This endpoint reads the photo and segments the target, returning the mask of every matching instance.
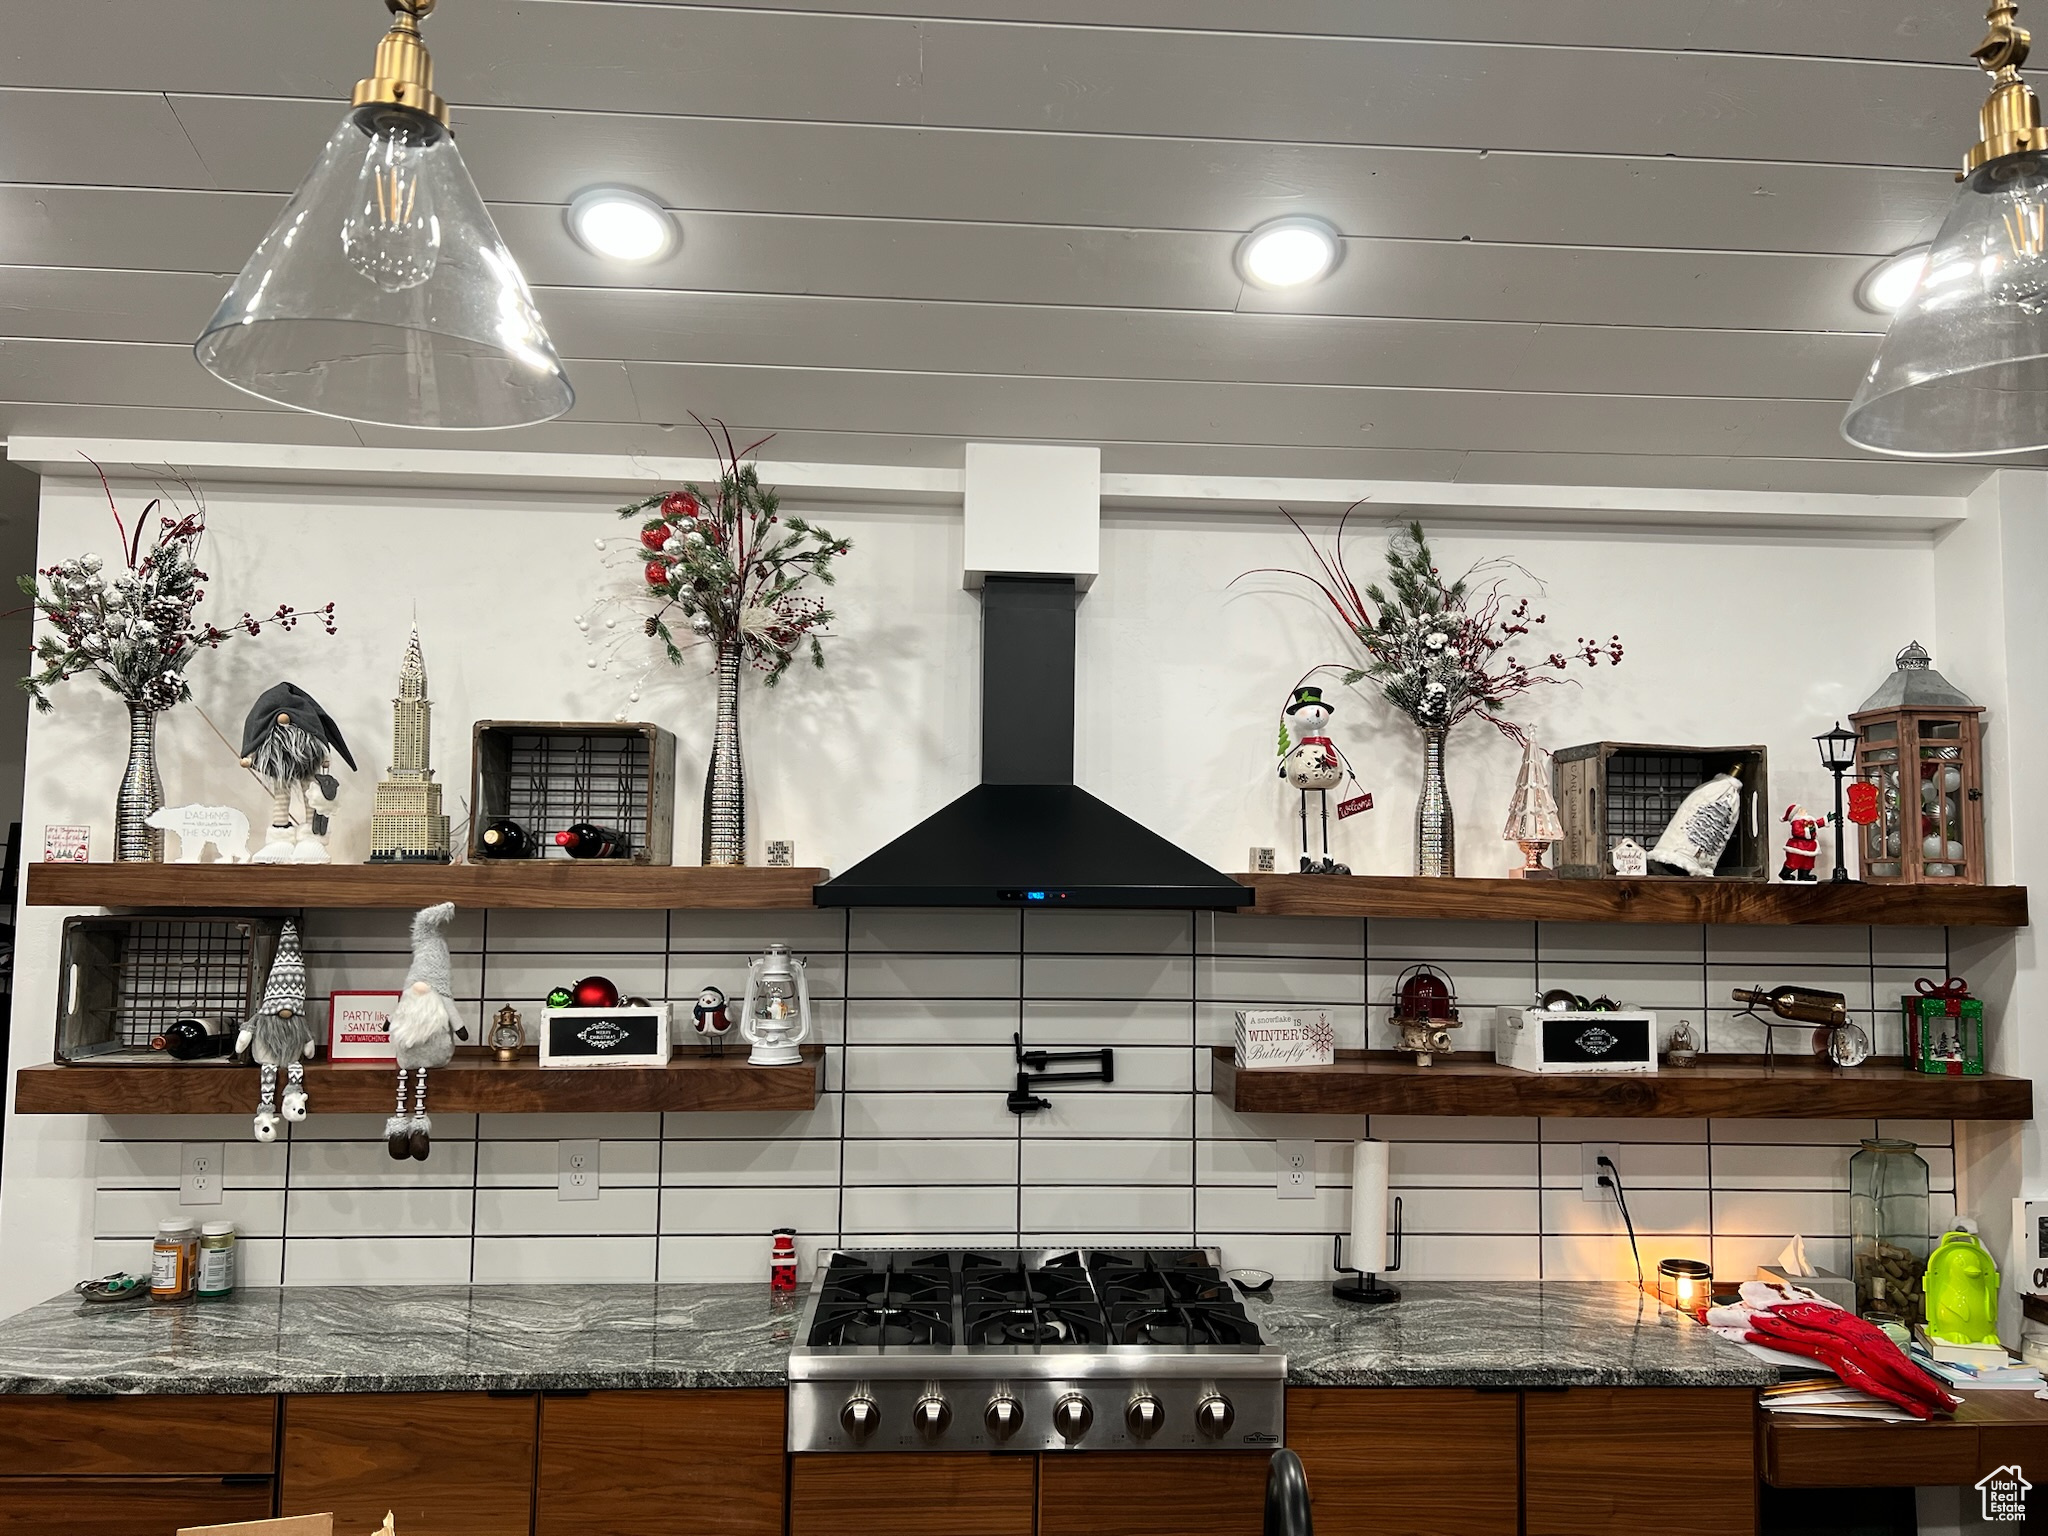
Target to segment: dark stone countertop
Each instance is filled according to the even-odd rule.
[[[318,1287],[248,1290],[220,1302],[85,1308],[66,1295],[0,1322],[0,1393],[151,1394],[756,1387],[781,1387],[798,1307],[760,1284],[650,1286]],[[1287,1351],[1291,1383],[1308,1386],[1758,1386],[1776,1380],[1775,1370],[1621,1283],[1410,1283],[1395,1306],[1367,1309],[1334,1302],[1325,1285],[1282,1281],[1246,1305],[1268,1340]]]

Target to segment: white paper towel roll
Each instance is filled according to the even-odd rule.
[[[1388,1144],[1375,1140],[1360,1140],[1353,1145],[1350,1229],[1345,1255],[1347,1266],[1369,1273],[1383,1273],[1387,1262]]]

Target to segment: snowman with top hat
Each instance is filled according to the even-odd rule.
[[[1328,791],[1341,785],[1347,777],[1355,778],[1347,761],[1326,732],[1334,709],[1317,685],[1296,686],[1284,711],[1279,776],[1300,792],[1301,872],[1349,875],[1349,867],[1330,858]],[[1322,858],[1312,859],[1309,849],[1309,794],[1318,796],[1321,819]]]

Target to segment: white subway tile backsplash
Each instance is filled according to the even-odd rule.
[[[940,911],[460,913],[452,936],[458,992],[479,1022],[500,997],[529,1010],[548,986],[602,973],[628,992],[686,998],[708,979],[739,997],[747,959],[773,939],[807,955],[828,1086],[816,1109],[792,1114],[435,1115],[435,1155],[425,1163],[388,1159],[379,1116],[314,1114],[273,1147],[250,1141],[247,1116],[108,1118],[92,1148],[94,1258],[103,1270],[143,1267],[158,1218],[226,1215],[242,1224],[244,1283],[759,1280],[772,1228],[794,1227],[807,1276],[815,1249],[836,1245],[1218,1243],[1228,1263],[1326,1279],[1332,1234],[1348,1228],[1352,1140],[1386,1139],[1406,1234],[1401,1275],[1416,1278],[1632,1277],[1635,1266],[1615,1208],[1580,1198],[1582,1144],[1615,1146],[1646,1265],[1670,1253],[1709,1257],[1724,1276],[1746,1273],[1800,1231],[1830,1268],[1845,1262],[1847,1158],[1865,1136],[1898,1134],[1918,1143],[1930,1167],[1937,1223],[1954,1214],[1955,1129],[1950,1122],[1239,1116],[1210,1098],[1211,1047],[1229,1045],[1240,1006],[1326,1010],[1342,1048],[1391,1045],[1389,998],[1400,970],[1426,960],[1452,975],[1466,1019],[1453,1048],[1488,1050],[1495,1006],[1524,1004],[1549,984],[1606,994],[1704,1024],[1713,1049],[1760,1048],[1763,1034],[1726,995],[1731,986],[1788,981],[1842,990],[1886,1056],[1900,1049],[1897,1002],[1921,975],[1945,975],[1950,937],[1940,930],[1776,929],[1272,918],[1240,913]],[[332,912],[307,921],[315,986],[392,986],[404,974],[408,913]],[[1049,1109],[1019,1118],[1005,1108],[1020,1028],[1028,1048],[1117,1050],[1117,1082],[1049,1088]],[[223,1142],[227,1199],[221,1207],[177,1206],[181,1143]],[[557,1198],[558,1141],[600,1141],[600,1198]],[[1317,1190],[1310,1200],[1277,1199],[1274,1140],[1313,1138]],[[1803,1056],[1809,1032],[1786,1029],[1778,1047]]]

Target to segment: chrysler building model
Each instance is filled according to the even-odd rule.
[[[394,742],[390,770],[376,788],[371,825],[371,862],[450,862],[449,819],[442,811],[442,786],[434,782],[430,762],[431,704],[428,699],[425,665],[417,627],[413,628],[400,674],[399,696],[394,700]]]

